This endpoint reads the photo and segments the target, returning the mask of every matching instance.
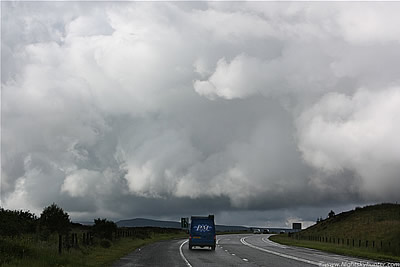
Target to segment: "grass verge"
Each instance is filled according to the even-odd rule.
[[[352,247],[343,246],[329,243],[324,243],[312,241],[304,240],[298,240],[291,238],[286,235],[280,234],[282,235],[275,235],[270,237],[270,241],[271,240],[280,244],[294,246],[309,248],[323,251],[330,252],[337,254],[350,256],[369,259],[381,261],[400,262],[400,256],[387,254],[382,253],[362,248]]]
[[[138,248],[148,244],[163,240],[167,240],[177,238],[184,238],[188,235],[184,233],[152,233],[151,237],[146,239],[130,238],[123,238],[113,241],[111,247],[107,248],[104,248],[99,245],[87,247],[83,247],[63,252],[63,254],[59,255],[55,246],[50,246],[47,244],[43,244],[27,241],[26,238],[14,239],[4,239],[0,240],[1,249],[17,249],[20,251],[18,257],[9,259],[5,262],[1,261],[0,266],[8,267],[11,266],[30,266],[34,267],[51,266],[79,266],[83,267],[96,266],[109,266],[115,261],[127,254]]]

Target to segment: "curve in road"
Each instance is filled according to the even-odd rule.
[[[273,266],[288,267],[297,266],[301,267],[310,266],[349,266],[377,266],[375,262],[358,259],[319,251],[311,249],[295,247],[285,246],[273,242],[268,239],[269,235],[250,235],[226,235],[218,236],[217,243],[217,247],[215,251],[205,248],[196,248],[192,250],[188,250],[188,240],[173,240],[160,242],[149,245],[137,250],[116,262],[113,266],[116,267],[139,266],[177,266],[181,267],[214,266]]]

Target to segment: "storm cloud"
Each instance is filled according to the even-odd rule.
[[[103,216],[116,219],[142,216],[174,219],[192,214],[213,213],[220,215],[219,223],[261,224],[266,221],[275,226],[296,220],[307,222],[325,215],[332,207],[339,210],[368,203],[398,201],[400,164],[399,116],[400,112],[400,3],[366,3],[212,2],[156,2],[2,2],[2,105],[1,202],[4,207],[37,211],[56,201],[77,220]]]

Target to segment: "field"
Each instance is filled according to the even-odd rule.
[[[342,213],[322,221],[298,233],[289,235],[280,235],[271,237],[271,240],[284,244],[312,248],[342,254],[373,259],[391,261],[400,261],[400,205],[396,204],[381,204],[379,205],[369,206]]]
[[[51,235],[47,241],[40,241],[36,235],[24,235],[12,238],[8,237],[4,237],[0,239],[0,253],[1,259],[0,266],[83,266],[108,266],[113,262],[137,248],[157,241],[176,238],[183,238],[188,236],[185,232],[173,230],[171,231],[152,229],[144,229],[139,235],[135,234],[115,239],[112,241],[107,241],[105,244],[100,240],[95,239],[93,245],[80,245],[66,249],[60,254],[58,252],[58,235]]]

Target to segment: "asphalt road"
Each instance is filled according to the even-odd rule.
[[[277,266],[281,267],[304,266],[334,266],[335,262],[339,266],[374,266],[374,262],[317,251],[311,249],[283,246],[273,242],[268,239],[269,235],[260,234],[256,235],[226,235],[218,236],[217,240],[218,244],[216,250],[212,251],[207,248],[195,248],[189,251],[187,240],[176,240],[164,241],[152,244],[136,250],[130,254],[122,258],[113,265],[115,267],[140,266],[180,266],[184,267],[211,266]]]

